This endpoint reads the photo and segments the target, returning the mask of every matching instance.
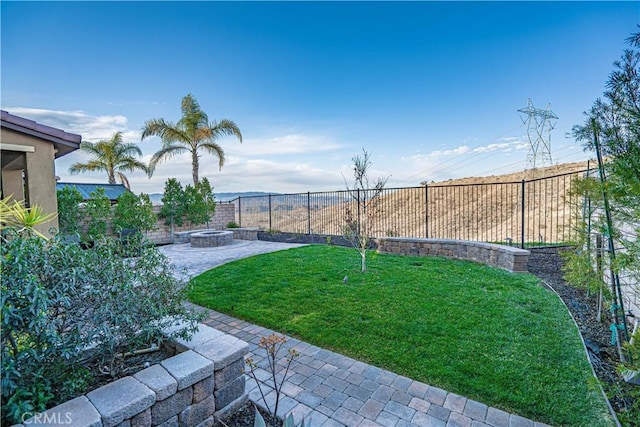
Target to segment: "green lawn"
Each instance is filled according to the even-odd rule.
[[[604,400],[597,390],[576,329],[566,309],[554,294],[540,286],[534,275],[514,274],[472,262],[427,258],[371,254],[366,274],[359,273],[359,256],[353,249],[331,246],[315,245],[252,257],[218,267],[195,278],[188,297],[193,302],[299,338],[311,343],[517,414],[554,425],[594,426],[611,425]],[[348,284],[343,284],[344,276],[349,276]]]

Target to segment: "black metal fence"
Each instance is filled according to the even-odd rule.
[[[584,170],[537,179],[508,182],[462,184],[436,184],[419,187],[390,188],[384,189],[378,202],[372,230],[375,237],[387,236],[456,239],[506,243],[523,246],[534,244],[556,244],[572,241],[575,236],[576,208],[581,201],[572,192],[575,180],[583,176]],[[241,197],[231,201],[235,206],[237,223],[242,227],[256,227],[268,230],[306,234],[342,235],[346,225],[345,215],[348,210],[354,215],[360,215],[355,199],[370,198],[372,190],[357,192],[344,191],[314,192]]]

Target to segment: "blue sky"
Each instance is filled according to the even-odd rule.
[[[245,143],[229,138],[220,139],[228,160],[221,172],[214,157],[203,156],[200,171],[219,192],[238,191],[290,192],[341,189],[349,178],[351,158],[364,147],[373,154],[372,176],[390,176],[388,186],[407,186],[465,176],[501,174],[524,169],[527,150],[526,129],[517,110],[531,100],[536,107],[545,108],[548,102],[559,118],[551,139],[553,163],[582,160],[590,157],[566,134],[603,91],[614,61],[621,57],[626,39],[640,24],[640,2],[96,2],[1,2],[1,105],[4,110],[82,135],[88,142],[108,138],[116,131],[123,131],[127,142],[139,142],[146,161],[161,145],[155,138],[140,142],[139,131],[147,118],[179,119],[181,98],[191,92],[211,119],[231,118],[240,126]],[[134,192],[161,192],[167,178],[176,177],[185,185],[191,181],[190,158],[184,156],[160,165],[150,180],[141,172],[128,175]],[[107,174],[68,175],[69,164],[87,159],[79,151],[56,161],[57,174],[65,181],[104,182]]]

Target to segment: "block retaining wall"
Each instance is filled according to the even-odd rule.
[[[205,427],[212,426],[216,419],[223,418],[247,402],[248,396],[245,391],[244,358],[248,351],[248,344],[232,336],[201,324],[189,342],[179,339],[174,342],[175,350],[180,353],[131,376],[125,377],[27,419],[20,426],[50,426],[64,424],[76,427],[144,427],[157,426],[168,427],[190,426]]]
[[[476,261],[493,266],[499,267],[512,272],[524,272],[528,271],[527,265],[530,252],[522,249],[508,246],[472,241],[436,239],[385,238],[378,238],[378,253],[423,256],[438,256]]]

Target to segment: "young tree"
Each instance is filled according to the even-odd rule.
[[[207,228],[209,228],[209,222],[215,213],[216,204],[215,197],[213,190],[207,178],[205,177],[196,186],[197,191],[200,195],[202,199],[203,207],[205,212],[205,216]]]
[[[119,232],[125,229],[133,229],[141,231],[147,231],[153,229],[156,223],[156,216],[153,211],[153,207],[148,195],[143,193],[138,196],[129,191],[127,191],[119,196],[114,211],[114,217],[112,225],[115,231]]]
[[[204,224],[208,224],[215,209],[215,202],[213,193],[208,181],[205,177],[202,182],[200,182],[194,186],[188,185],[185,188],[186,219],[193,225]]]
[[[175,178],[171,178],[166,181],[162,200],[162,206],[158,217],[165,219],[165,224],[170,226],[170,239],[173,244],[174,241],[174,225],[183,226],[184,218],[186,208],[185,203],[185,193],[180,183]]]
[[[149,173],[148,166],[135,158],[143,155],[140,149],[137,145],[130,143],[123,143],[122,132],[117,132],[108,140],[102,140],[96,143],[83,141],[80,146],[80,150],[89,155],[92,159],[85,163],[75,163],[70,167],[69,171],[72,175],[87,172],[98,172],[102,171],[107,172],[109,184],[116,184],[116,175],[125,187],[130,188],[129,181],[122,171],[131,172],[139,170]]]
[[[168,122],[163,119],[153,119],[146,121],[142,129],[141,141],[150,136],[159,136],[162,142],[162,148],[152,156],[149,167],[149,171],[151,175],[159,162],[167,160],[176,155],[187,153],[191,153],[193,184],[197,185],[199,181],[199,160],[201,151],[218,156],[220,170],[224,164],[225,158],[223,148],[215,141],[224,136],[234,136],[242,143],[242,136],[239,128],[233,121],[226,119],[210,122],[206,113],[202,111],[198,103],[192,95],[188,94],[181,101],[182,118],[176,123]]]
[[[366,272],[366,253],[374,236],[376,220],[380,212],[380,200],[388,178],[379,178],[371,184],[368,174],[371,164],[370,158],[371,154],[363,148],[362,155],[356,155],[352,158],[353,164],[354,184],[350,187],[345,177],[345,184],[352,202],[347,204],[345,211],[345,221],[344,236],[359,252],[361,259],[361,271]]]

